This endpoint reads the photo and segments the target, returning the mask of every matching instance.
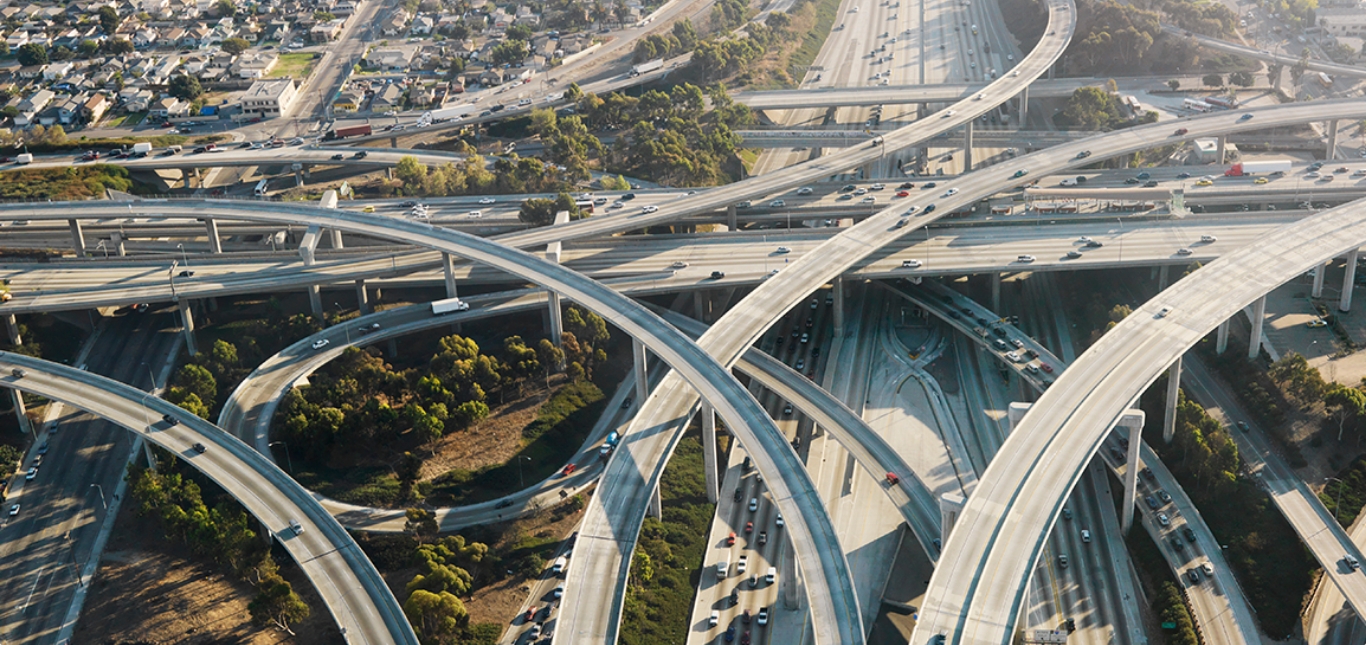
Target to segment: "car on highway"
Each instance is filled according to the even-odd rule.
[[[192,445],[192,449],[196,452],[202,454],[206,452],[206,447],[201,443],[196,442]]]
[[[1199,179],[1195,184],[1195,186],[1200,187],[1205,187],[1212,186],[1214,182],[1210,180],[1206,179]]]
[[[797,362],[794,367],[798,371],[805,369],[805,362],[804,358],[799,358]]]
[[[1200,570],[1204,573],[1206,577],[1212,577],[1214,573],[1214,568],[1211,562],[1207,561],[1200,565]]]
[[[746,555],[740,555],[737,562],[736,569],[737,575],[743,575],[747,570],[747,566],[748,560]]]
[[[560,599],[563,595],[564,591],[564,586],[559,584],[552,592],[552,597],[556,599]]]
[[[368,156],[368,152],[364,151],[358,151],[352,155],[353,158],[358,159],[363,159]],[[212,144],[209,144],[210,150],[213,151]]]
[[[922,265],[921,261],[914,259],[908,259],[902,261],[901,267],[914,269],[915,268],[920,268]]]
[[[736,533],[732,531],[728,535],[726,539],[726,546],[733,546],[735,543],[737,538]]]
[[[1317,317],[1312,319],[1306,323],[1307,327],[1314,328],[1319,328],[1327,326],[1327,322],[1320,318]]]
[[[1190,131],[1186,128],[1180,128],[1175,131],[1174,136],[1181,136],[1186,134]]]
[[[1081,159],[1089,157],[1091,155],[1091,151],[1087,150],[1084,150],[1076,154],[1076,159]]]
[[[1171,543],[1173,547],[1177,551],[1182,551],[1184,548],[1184,543],[1182,539],[1176,535],[1171,538]]]
[[[1028,169],[1019,169],[1013,174],[1012,178],[1019,178],[1024,176],[1028,174]]]
[[[1148,180],[1142,185],[1146,188],[1156,188],[1160,183],[1156,180]]]
[[[946,110],[944,113],[942,118],[948,118],[954,116],[955,112],[954,110]]]
[[[1176,254],[1180,256],[1187,256],[1193,253],[1191,249],[1183,247],[1177,250]]]
[[[1159,489],[1155,493],[1158,499],[1164,504],[1172,503],[1172,498],[1169,493],[1164,490]]]
[[[776,516],[775,525],[780,528],[785,527],[785,521],[781,513],[778,513]]]
[[[1188,542],[1194,545],[1196,542],[1196,535],[1193,529],[1188,525],[1187,525],[1182,528],[1182,534]]]
[[[721,271],[712,271],[710,275],[710,279],[715,280],[723,279],[726,274]]]
[[[941,196],[946,198],[957,194],[960,190],[955,187],[954,188],[950,188]]]
[[[561,476],[567,476],[573,474],[576,470],[576,463],[568,463],[561,471]]]
[[[878,191],[883,190],[886,188],[885,184],[879,183],[873,183],[869,188],[869,190],[874,191]]]
[[[1252,119],[1255,116],[1251,113],[1244,113],[1239,119],[1239,121],[1244,121]]]
[[[752,497],[749,502],[748,507],[749,512],[756,512],[758,508],[758,502],[757,497]]]
[[[1084,257],[1079,251],[1071,250],[1066,253],[1066,257],[1069,259],[1078,259]]]
[[[1061,568],[1067,568],[1069,565],[1069,558],[1067,554],[1059,554],[1057,558],[1058,563]]]
[[[329,345],[330,341],[327,339],[321,339],[314,341],[311,345],[312,350],[318,350],[323,348]]]
[[[771,208],[779,208],[785,206],[785,201],[781,199],[775,199],[770,202],[768,206]]]
[[[1081,538],[1084,543],[1091,543],[1091,532],[1087,529],[1082,529],[1080,532]]]
[[[484,197],[477,202],[482,205],[487,205],[496,203],[495,199],[491,197]]]
[[[871,204],[876,202],[876,197],[872,196],[865,196],[859,203],[866,204]]]
[[[642,212],[647,213],[654,213],[658,211],[658,207],[654,205],[647,205],[642,207]]]
[[[1258,177],[1252,182],[1256,185],[1260,185],[1269,183],[1269,179],[1265,177]]]
[[[1148,508],[1156,510],[1160,506],[1157,499],[1150,495],[1144,498],[1145,503],[1150,507]]]
[[[38,467],[32,467],[25,473],[25,480],[28,481],[35,479],[38,471]]]
[[[343,160],[346,156],[342,153],[338,153],[333,155],[332,155],[331,159],[334,160]]]
[[[1035,261],[1036,257],[1032,255],[1018,255],[1015,261],[1018,263],[1031,263]]]
[[[708,623],[709,627],[714,627],[718,625],[720,617],[719,611],[713,610],[709,616]]]
[[[1170,525],[1170,520],[1168,516],[1163,513],[1159,513],[1157,516],[1158,521],[1161,526],[1165,527]]]

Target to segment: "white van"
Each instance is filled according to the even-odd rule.
[[[559,575],[565,573],[568,564],[568,560],[566,556],[561,556],[555,560],[552,566],[552,574]]]
[[[729,562],[726,560],[721,560],[716,565],[716,575],[719,580],[727,576],[729,568]]]
[[[1066,187],[1071,187],[1077,185],[1077,180],[1074,178],[1064,178],[1060,183],[1061,186]]]
[[[771,584],[775,582],[777,573],[776,567],[769,567],[766,574],[765,578],[765,582]]]

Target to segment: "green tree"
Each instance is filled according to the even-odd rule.
[[[219,366],[220,370],[229,367],[237,365],[238,361],[238,352],[235,345],[223,339],[218,339],[214,343],[210,350],[210,359]]]
[[[98,16],[101,27],[105,34],[112,37],[117,31],[121,23],[121,19],[116,9],[112,6],[107,5],[100,8],[98,12]]]
[[[119,55],[131,53],[136,49],[133,44],[128,38],[112,38],[106,41],[105,48],[107,53],[113,55]]]
[[[403,606],[404,612],[414,629],[425,643],[439,643],[455,636],[468,621],[468,613],[459,598],[447,592],[434,593],[419,589],[412,593]]]
[[[421,539],[433,537],[439,533],[439,525],[434,514],[429,510],[421,508],[409,508],[406,512],[405,532]]]
[[[187,393],[183,395],[175,398],[179,399],[175,401],[176,405],[201,418],[208,419],[211,413],[209,408],[199,396],[193,393]]]
[[[99,51],[100,45],[98,41],[91,39],[84,39],[78,46],[77,53],[83,58],[89,58],[94,56]]]
[[[625,191],[630,189],[630,183],[624,176],[620,175],[613,176],[609,175],[603,175],[599,181],[603,190]]]
[[[11,105],[7,105],[0,109],[0,114],[2,114],[6,117],[12,119],[18,116],[20,112],[17,106]]]
[[[1279,63],[1270,63],[1267,67],[1267,73],[1268,81],[1273,87],[1279,84],[1280,78],[1284,71],[1284,66]]]
[[[517,24],[510,27],[506,30],[506,38],[524,41],[530,41],[534,34],[533,30],[528,26],[524,24]]]
[[[63,45],[59,45],[51,52],[50,57],[52,61],[63,61],[70,60],[75,57],[75,53],[70,49]]]
[[[422,181],[428,174],[428,170],[425,164],[420,163],[415,156],[406,155],[401,157],[395,169],[395,174],[400,181],[407,187],[413,187],[420,186]]]
[[[294,636],[290,623],[296,623],[309,617],[310,609],[297,594],[289,583],[277,575],[267,577],[258,587],[260,593],[249,603],[248,608],[254,622],[258,624],[271,624]]]
[[[319,10],[314,12],[313,17],[315,21],[322,22],[328,22],[335,20],[336,16],[332,13],[327,11]]]
[[[201,365],[190,363],[183,366],[176,372],[174,389],[178,389],[188,394],[194,394],[202,400],[211,404],[216,398],[217,392],[217,381],[211,372]]]
[[[1180,81],[1176,79],[1171,79],[1166,82],[1171,91],[1177,91],[1180,86]]]
[[[577,83],[572,83],[566,88],[564,96],[566,100],[573,103],[577,103],[584,96],[584,92]]]
[[[490,52],[491,60],[496,65],[519,63],[526,59],[529,54],[529,49],[526,41],[511,39],[502,42],[495,46]]]
[[[238,37],[234,37],[223,40],[219,47],[225,52],[234,55],[240,54],[248,49],[252,45],[249,41],[243,38]]]
[[[1229,74],[1229,83],[1242,87],[1251,87],[1254,83],[1253,75],[1249,72],[1245,71],[1234,71]]]
[[[218,0],[214,6],[216,15],[223,17],[230,17],[235,16],[237,12],[237,8],[233,0]]]
[[[191,101],[199,98],[204,92],[198,78],[183,74],[172,78],[169,84],[168,91],[172,96],[182,100]]]
[[[1217,73],[1212,73],[1202,76],[1202,82],[1206,87],[1222,87],[1224,83],[1221,75]]]
[[[1331,416],[1339,425],[1338,441],[1340,442],[1344,431],[1349,425],[1357,430],[1361,419],[1366,418],[1366,394],[1360,390],[1343,386],[1338,384],[1332,384],[1323,398],[1323,402],[1329,411]]]
[[[46,48],[35,43],[27,43],[20,46],[17,52],[16,57],[19,63],[26,66],[39,65],[48,64],[49,58]]]

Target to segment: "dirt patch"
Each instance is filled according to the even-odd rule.
[[[182,546],[164,539],[158,521],[138,517],[126,504],[119,516],[70,642],[96,644],[132,641],[185,645],[202,644],[267,645],[286,642],[297,645],[326,645],[341,642],[341,636],[317,594],[291,562],[282,563],[281,572],[312,610],[311,616],[293,629],[298,636],[252,624],[247,607],[255,592],[251,584],[223,576],[214,564],[201,561]]]
[[[547,553],[557,549],[559,544],[576,532],[584,513],[583,509],[564,515],[551,510],[503,525],[500,538],[489,545],[492,551],[513,556],[528,550],[543,550]],[[507,626],[516,618],[536,580],[504,569],[502,577],[484,585],[464,601],[474,623],[487,622]]]
[[[434,448],[433,455],[426,459],[422,468],[420,478],[427,481],[453,469],[476,470],[486,465],[506,463],[523,448],[523,430],[535,420],[542,406],[562,383],[564,375],[556,375],[552,380],[552,388],[538,387],[529,383],[524,396],[517,400],[491,409],[489,417],[466,430],[449,434],[441,439]]]

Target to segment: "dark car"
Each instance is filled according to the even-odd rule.
[[[710,278],[714,280],[718,280],[725,277],[725,273],[721,271],[714,271],[710,273]]]
[[[636,195],[633,193],[625,193],[619,198],[623,201],[627,201],[635,199]]]
[[[928,182],[920,186],[922,190],[935,188],[937,186],[936,182]]]
[[[927,214],[934,211],[936,208],[936,204],[930,204],[924,208],[922,212],[923,213]]]
[[[168,413],[163,415],[162,420],[166,423],[171,426],[176,426],[180,423],[175,417]]]
[[[333,160],[342,160],[345,158],[345,154],[339,153],[334,155],[330,158]]]
[[[194,443],[192,447],[195,452],[202,454],[206,452],[206,448],[203,443]]]
[[[1155,180],[1149,180],[1144,183],[1144,187],[1149,188],[1153,188],[1158,186],[1159,182]]]
[[[364,151],[359,151],[353,154],[353,158],[360,159],[366,158],[368,156],[368,152]]]
[[[184,270],[178,273],[178,277],[186,278],[195,276],[195,272],[191,270]]]

